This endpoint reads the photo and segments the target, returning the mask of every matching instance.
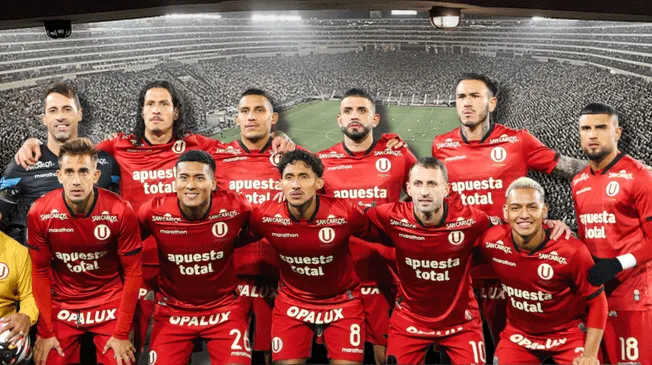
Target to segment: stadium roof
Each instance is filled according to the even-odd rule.
[[[127,0],[95,1],[81,0],[41,1],[37,5],[30,1],[15,1],[9,6],[5,6],[0,14],[0,29],[7,29],[42,26],[45,20],[63,19],[79,23],[126,19],[162,15],[170,13],[183,13],[276,10],[374,10],[411,9],[426,12],[433,6],[446,6],[463,8],[463,14],[486,16],[532,16],[583,19],[635,21],[652,21],[652,7],[647,0],[488,0],[450,0],[445,2],[435,1],[393,0],[143,0],[139,1]]]

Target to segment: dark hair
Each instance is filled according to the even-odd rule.
[[[465,73],[457,80],[456,87],[461,82],[465,80],[475,80],[483,82],[492,94],[494,97],[498,95],[499,91],[499,87],[498,82],[483,74],[475,73]]]
[[[64,82],[57,82],[50,86],[49,86],[44,95],[43,100],[45,100],[49,95],[53,93],[57,93],[62,95],[68,98],[74,99],[77,109],[81,108],[81,106],[78,95],[75,89],[71,84]]]
[[[342,97],[342,99],[349,97],[359,97],[364,98],[368,100],[375,106],[375,100],[373,96],[366,90],[361,88],[352,88],[348,90],[347,90]]]
[[[412,171],[416,166],[420,166],[429,169],[438,169],[441,171],[446,183],[448,183],[448,172],[446,166],[439,160],[433,157],[422,157],[410,168],[408,177],[410,176]]]
[[[317,176],[322,178],[324,170],[324,166],[322,162],[316,155],[311,153],[304,150],[295,149],[293,151],[283,154],[281,159],[278,165],[278,169],[282,176],[285,169],[289,164],[293,164],[297,161],[301,161],[308,165]]]
[[[98,152],[95,148],[92,142],[87,138],[76,138],[66,142],[60,146],[59,157],[60,162],[63,158],[63,157],[67,155],[72,156],[89,156],[93,162],[97,162],[98,158]]]
[[[242,98],[246,96],[252,95],[256,95],[264,97],[268,100],[272,107],[272,111],[273,113],[275,107],[275,103],[271,96],[264,91],[265,90],[254,88],[249,88],[242,93],[240,97]]]
[[[151,89],[156,88],[164,88],[169,92],[172,98],[173,107],[176,109],[178,114],[176,119],[173,124],[173,138],[178,140],[182,139],[185,132],[185,128],[186,122],[185,117],[187,113],[183,98],[179,92],[170,82],[163,80],[157,80],[147,84],[141,89],[138,100],[137,111],[137,123],[133,132],[136,137],[137,144],[141,142],[145,135],[145,122],[142,116],[146,93]]]
[[[611,116],[618,116],[617,111],[611,106],[607,104],[601,103],[590,103],[583,108],[580,113],[580,116],[586,115],[599,114],[605,114]]]
[[[215,175],[216,165],[215,161],[211,154],[201,150],[191,150],[186,152],[180,156],[175,166],[177,168],[179,164],[183,162],[197,162],[205,164],[209,166],[212,175]]]

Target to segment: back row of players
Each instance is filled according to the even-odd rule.
[[[460,128],[434,139],[433,158],[418,160],[393,136],[384,135],[375,142],[371,131],[379,122],[371,96],[354,88],[342,98],[338,119],[345,141],[313,156],[301,149],[280,155],[271,150],[289,150],[283,135],[272,141],[271,130],[278,118],[266,93],[249,89],[240,100],[238,119],[242,138],[228,145],[183,131],[182,101],[169,83],[159,81],[146,86],[139,97],[139,120],[133,133],[100,143],[97,148],[110,156],[100,167],[117,163],[121,169],[120,198],[93,186],[103,175],[96,173],[94,153],[86,141],[74,140],[81,113],[75,91],[60,84],[47,91],[44,122],[48,127],[48,142],[42,153],[28,140],[17,156],[26,167],[9,166],[4,184],[14,200],[32,191],[24,188],[47,168],[53,168],[65,189],[45,195],[33,206],[28,220],[35,298],[41,312],[35,358],[57,364],[79,361],[78,336],[85,331],[94,331],[100,362],[131,361],[134,350],[128,340],[137,294],[136,348],[140,349],[151,313],[155,311],[149,363],[188,363],[194,337],[206,338],[213,363],[249,363],[251,348],[247,331],[250,313],[255,317],[254,350],[270,351],[276,363],[303,363],[309,358],[313,334],[325,343],[331,362],[362,361],[364,340],[373,343],[377,362],[422,363],[427,348],[434,342],[447,352],[453,363],[480,363],[485,361],[480,317],[469,274],[498,346],[495,359],[502,363],[531,363],[551,355],[558,362],[596,363],[604,327],[603,351],[607,362],[648,362],[651,350],[637,344],[650,341],[646,328],[652,324],[649,265],[652,248],[647,242],[652,214],[649,200],[650,176],[645,167],[617,150],[620,129],[615,111],[604,104],[590,104],[581,111],[579,134],[590,164],[555,154],[527,132],[492,123],[490,113],[496,106],[497,85],[483,75],[468,74],[461,78],[456,90]],[[520,179],[530,168],[574,178],[573,187],[581,241],[551,236],[542,223],[546,213],[543,190],[534,181]],[[509,224],[491,228],[487,214],[504,217]],[[474,244],[486,261],[471,266],[470,255]],[[132,204],[140,221],[143,251],[141,280],[139,224],[125,199]],[[414,202],[397,203],[403,186]],[[350,206],[349,201],[367,207],[366,216]],[[608,320],[603,283],[607,283],[610,316]],[[589,251],[600,259],[594,264]]]

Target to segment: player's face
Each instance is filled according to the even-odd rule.
[[[295,207],[300,207],[311,201],[315,196],[317,191],[323,187],[324,182],[322,178],[316,176],[312,168],[302,161],[296,161],[286,166],[281,177],[281,184],[284,195],[289,204]]]
[[[146,130],[155,134],[165,133],[169,131],[173,128],[174,122],[178,117],[178,110],[174,107],[172,97],[169,91],[164,88],[150,88],[145,95],[142,116],[145,123]]]
[[[48,134],[58,141],[63,143],[77,136],[78,123],[82,120],[82,111],[77,105],[74,98],[70,98],[58,93],[50,93],[45,100],[45,112],[42,119],[44,124],[48,130]]]
[[[239,110],[236,118],[239,126],[241,135],[243,138],[254,142],[269,137],[273,125],[277,124],[278,118],[278,114],[273,111],[273,107],[267,98],[260,95],[248,95],[241,98],[239,105]]]
[[[579,120],[579,124],[581,144],[582,149],[589,159],[595,161],[601,161],[608,155],[617,149],[617,142],[620,137],[622,129],[617,126],[617,122],[614,116],[610,116],[606,114],[591,114],[581,116]]]
[[[91,159],[88,155],[77,156],[71,155],[65,155],[59,162],[59,170],[57,170],[58,181],[63,185],[64,192],[68,201],[74,204],[80,204],[88,200],[92,191],[94,185],[99,179],[101,173],[97,168],[97,163]]]
[[[379,114],[375,114],[375,108],[371,101],[362,97],[352,96],[343,99],[340,104],[340,114],[337,116],[338,124],[344,135],[354,141],[358,141],[362,140],[369,135],[374,127],[378,125],[380,118]]]
[[[208,164],[192,161],[194,162],[182,162],[177,165],[177,175],[176,180],[177,196],[181,205],[192,208],[201,206],[209,201],[211,193],[216,187],[216,182]]]
[[[413,203],[416,209],[423,213],[432,213],[442,207],[444,198],[449,193],[449,187],[440,169],[430,168],[426,168],[417,164],[411,171],[407,185],[407,194],[412,197]]]
[[[458,85],[456,89],[456,105],[458,117],[461,123],[467,127],[474,127],[480,124],[486,120],[490,112],[493,112],[496,106],[496,97],[492,96],[490,91],[484,82],[476,80],[463,80]]]
[[[504,217],[509,223],[514,232],[524,238],[531,237],[539,232],[542,228],[542,220],[547,217],[548,210],[540,194],[535,189],[524,188],[520,189],[513,189],[507,199],[504,209]]]

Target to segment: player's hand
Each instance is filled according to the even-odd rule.
[[[588,271],[588,280],[591,285],[595,286],[599,286],[604,284],[608,282],[614,278],[617,274],[623,270],[622,264],[620,262],[617,258],[610,258],[604,259],[593,256],[595,263]]]
[[[400,137],[397,136],[387,142],[386,145],[387,149],[391,149],[396,150],[404,147],[406,148],[408,147],[407,143],[400,138]]]
[[[103,350],[104,355],[109,349],[113,349],[115,358],[118,365],[122,365],[123,363],[128,365],[135,364],[136,360],[134,355],[136,350],[132,343],[128,340],[119,340],[113,337],[111,337],[107,342]]]
[[[46,339],[42,338],[38,338],[35,343],[34,350],[34,360],[36,365],[45,365],[49,354],[51,350],[56,349],[59,355],[63,357],[64,353],[61,347],[59,342],[56,337],[52,337]]]
[[[14,313],[4,318],[0,319],[1,328],[5,331],[6,330],[11,330],[8,337],[9,341],[11,345],[15,345],[19,340],[28,334],[31,325],[31,321],[29,317],[22,313]]]
[[[599,360],[595,357],[588,356],[583,354],[583,355],[576,357],[573,361],[573,365],[600,365]]]
[[[281,131],[274,131],[272,134],[272,151],[275,153],[281,154],[292,151],[296,149],[296,143],[293,142],[288,135]]]
[[[16,163],[20,165],[25,169],[29,168],[28,167],[36,164],[41,155],[40,141],[35,138],[28,138],[23,144],[16,154],[15,159]]]
[[[544,224],[551,229],[550,239],[556,240],[563,236],[567,239],[571,238],[572,232],[571,230],[564,222],[556,220],[544,220]]]

